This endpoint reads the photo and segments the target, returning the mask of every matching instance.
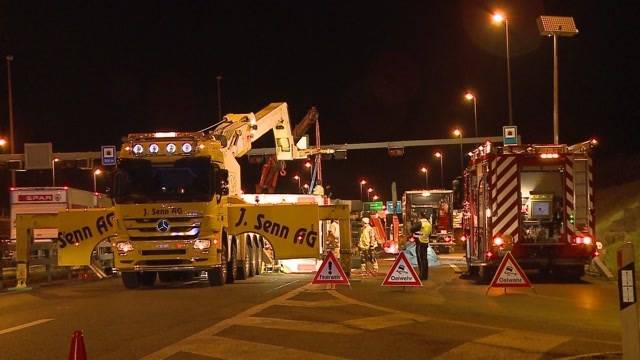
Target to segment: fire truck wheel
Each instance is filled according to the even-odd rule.
[[[132,272],[122,272],[121,276],[123,284],[127,289],[134,289],[139,287],[140,285],[140,277],[138,273]]]
[[[221,266],[211,269],[207,271],[207,275],[210,286],[224,286],[227,276],[227,249],[226,244],[223,244],[221,251]]]
[[[144,286],[148,286],[149,287],[153,286],[155,282],[157,277],[157,273],[155,272],[143,272],[141,275],[141,281]]]
[[[226,283],[230,284],[234,283],[238,276],[238,271],[237,250],[237,246],[235,242],[235,236],[234,241],[231,246],[230,258],[227,263],[227,272]]]
[[[481,284],[489,284],[492,279],[497,269],[492,267],[488,267],[484,266],[486,267],[481,267],[479,270],[479,274],[480,278],[479,280]]]

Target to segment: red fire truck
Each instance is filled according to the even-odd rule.
[[[511,145],[497,148],[488,142],[469,153],[470,163],[464,174],[464,207],[463,226],[466,239],[466,258],[470,275],[479,275],[481,280],[486,282],[491,279],[506,252],[510,251],[525,270],[532,270],[577,279],[584,275],[585,267],[596,253],[593,184],[591,150],[597,143],[594,139],[573,146],[561,145]]]

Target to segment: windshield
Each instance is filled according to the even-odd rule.
[[[115,203],[166,202],[170,201],[183,202],[191,202],[210,201],[212,197],[212,186],[213,167],[208,157],[181,158],[173,163],[159,164],[153,164],[147,159],[124,159],[120,161],[115,177]]]

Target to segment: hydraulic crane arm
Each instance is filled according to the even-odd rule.
[[[256,113],[240,114],[230,114],[226,115],[222,123],[217,127],[213,131],[215,135],[222,135],[226,140],[226,148],[237,158],[241,157],[251,150],[252,143],[268,132],[273,131],[275,142],[276,154],[277,160],[284,160],[303,159],[310,155],[318,153],[319,149],[298,149],[295,145],[291,129],[287,105],[286,103],[272,103]],[[321,150],[329,153],[333,150]]]

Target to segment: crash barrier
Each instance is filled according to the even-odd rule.
[[[83,332],[79,330],[75,330],[72,335],[69,353],[68,360],[86,360],[87,356],[86,349],[84,341]]]

